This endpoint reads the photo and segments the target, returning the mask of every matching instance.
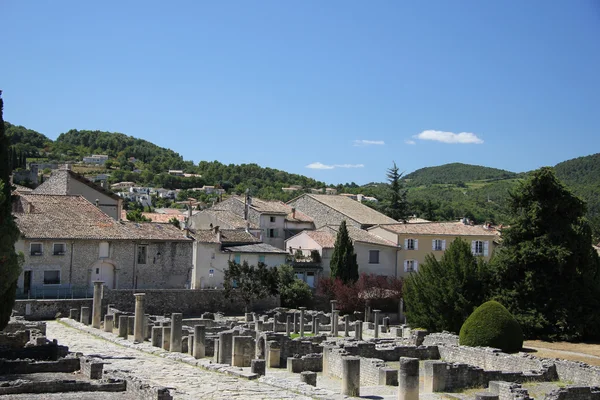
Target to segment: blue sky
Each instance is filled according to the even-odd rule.
[[[54,139],[71,128],[123,132],[173,149],[192,161],[217,160],[226,163],[253,163],[307,175],[329,183],[382,181],[393,160],[404,172],[455,161],[523,171],[600,151],[600,2],[593,0],[557,1],[320,1],[142,1],[43,1],[0,0],[2,51],[0,84],[5,102],[4,119],[39,131]]]

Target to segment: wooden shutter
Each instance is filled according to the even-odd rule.
[[[408,260],[404,260],[404,271],[407,272],[408,268]]]
[[[418,239],[414,239],[414,250],[418,250]]]
[[[474,239],[471,244],[471,248],[472,254],[476,255],[476,242]]]
[[[442,240],[442,250],[445,251],[446,247],[446,240]]]
[[[484,256],[488,256],[489,241],[484,241],[483,244],[483,254]]]
[[[405,239],[404,242],[404,249],[407,250],[408,248],[408,239]]]
[[[432,242],[432,250],[435,251],[436,249],[436,239],[433,239]]]
[[[414,260],[413,267],[413,271],[416,272],[418,271],[418,261],[416,260]]]

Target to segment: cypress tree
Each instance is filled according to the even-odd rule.
[[[409,218],[409,214],[406,190],[403,189],[400,180],[403,174],[404,173],[399,173],[399,170],[394,161],[393,167],[387,170],[387,176],[389,184],[389,195],[385,209],[387,215],[395,220],[404,222]]]
[[[4,329],[10,318],[16,294],[17,280],[20,272],[20,268],[17,255],[15,251],[15,242],[18,240],[19,232],[12,215],[11,192],[10,175],[13,167],[9,164],[9,159],[10,145],[9,140],[5,133],[5,128],[3,118],[3,103],[0,90],[0,330]]]
[[[339,278],[345,283],[352,283],[357,281],[359,276],[358,271],[357,257],[354,251],[354,248],[347,229],[346,221],[345,220],[340,224],[330,264],[331,274],[331,278]]]

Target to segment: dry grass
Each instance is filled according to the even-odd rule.
[[[600,366],[600,358],[594,358],[596,357],[600,357],[600,344],[573,343],[565,342],[548,342],[537,340],[524,341],[524,348],[535,348],[535,350],[532,354],[539,357],[554,358],[559,358],[574,361],[581,361],[591,365]]]

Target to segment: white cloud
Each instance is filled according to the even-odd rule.
[[[358,147],[373,145],[385,145],[385,142],[382,140],[354,140],[353,143],[354,143],[353,146]]]
[[[320,162],[315,162],[306,166],[306,168],[313,169],[328,170],[338,168],[362,168],[365,166],[362,164],[339,164],[327,165]]]
[[[405,139],[405,144],[412,145],[416,145],[416,142],[413,140],[407,139],[406,141]]]
[[[422,140],[427,140],[438,141],[443,143],[456,144],[481,144],[485,142],[473,133],[465,132],[457,133],[441,131],[431,130],[426,130],[412,137]]]

